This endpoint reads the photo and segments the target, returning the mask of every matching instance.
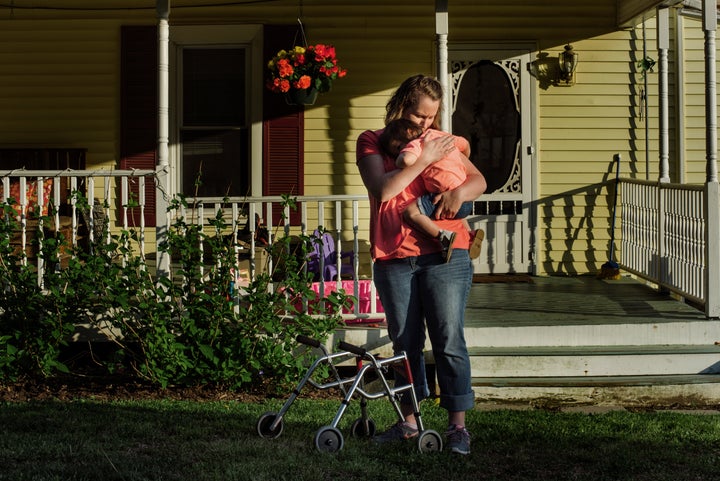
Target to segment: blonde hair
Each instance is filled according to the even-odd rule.
[[[387,103],[386,108],[385,124],[397,119],[403,118],[406,110],[417,106],[422,97],[428,96],[434,101],[440,101],[439,111],[442,111],[442,99],[443,97],[442,86],[436,78],[421,74],[406,78],[393,94]],[[431,127],[435,129],[439,129],[439,116],[436,116]]]

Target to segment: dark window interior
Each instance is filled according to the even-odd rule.
[[[242,196],[248,193],[250,148],[247,122],[246,89],[246,51],[241,48],[188,48],[183,51],[182,92],[182,125],[180,134],[182,146],[182,185],[184,195],[204,197]]]

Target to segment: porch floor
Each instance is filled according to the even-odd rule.
[[[622,277],[617,280],[601,280],[590,276],[558,277],[498,276],[501,282],[475,282],[471,288],[466,313],[466,328],[493,327],[600,325],[617,324],[649,324],[706,320],[704,313],[695,308],[630,277]]]

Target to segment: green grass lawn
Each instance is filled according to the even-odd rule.
[[[465,457],[446,452],[421,454],[413,443],[378,446],[367,440],[349,437],[349,424],[360,416],[358,402],[351,403],[339,426],[346,442],[341,452],[330,454],[316,451],[313,437],[320,427],[330,424],[339,406],[339,400],[298,399],[285,417],[284,431],[277,439],[262,439],[256,432],[256,421],[264,411],[278,411],[284,399],[259,403],[167,401],[50,401],[0,404],[0,480],[105,480],[290,480],[397,480],[534,480],[634,480],[671,481],[720,479],[720,418],[715,415],[615,411],[601,414],[563,413],[539,410],[475,411],[468,413],[468,427],[472,434],[472,453]],[[429,400],[422,404],[424,427],[443,432],[446,420],[445,412]],[[380,428],[395,421],[390,404],[384,399],[369,402],[370,415]]]

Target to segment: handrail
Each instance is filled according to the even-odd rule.
[[[135,177],[155,175],[157,171],[149,169],[116,170],[106,169],[84,170],[67,169],[57,170],[28,170],[21,168],[22,169],[0,170],[0,178],[9,177],[42,177],[46,178],[59,177],[91,177],[95,176],[100,177]]]

